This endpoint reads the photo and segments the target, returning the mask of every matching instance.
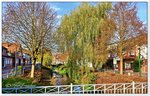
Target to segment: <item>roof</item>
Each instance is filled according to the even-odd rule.
[[[29,54],[30,56],[30,52],[28,50],[24,49],[23,50],[24,55],[25,54]]]
[[[2,48],[3,49],[7,50],[7,47],[6,49],[3,45]]]
[[[131,38],[128,39],[124,41],[124,46],[126,50],[130,50],[135,47],[136,47],[136,45],[142,46],[143,45],[147,45],[148,38],[148,34],[147,33],[143,33],[135,37]],[[114,43],[109,44],[109,48],[107,48],[111,51],[112,50],[113,52],[118,45],[118,42],[114,42]],[[113,48],[115,49],[110,49]]]
[[[147,33],[143,33],[145,34],[142,34],[133,38],[129,39],[125,41],[125,47],[127,50],[131,50],[132,47],[136,47],[138,44],[138,46],[147,45],[147,40],[148,42],[147,35],[148,37]]]
[[[60,61],[65,62],[67,60],[68,56],[68,54],[64,54],[58,53],[60,54],[56,54],[54,55],[55,59]]]
[[[6,43],[2,43],[2,46],[6,48],[7,48],[8,51],[12,52],[12,53],[20,50],[20,44],[15,43],[11,43],[7,42]]]

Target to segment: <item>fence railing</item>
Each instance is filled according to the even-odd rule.
[[[51,94],[147,94],[148,92],[148,86],[147,82],[143,82],[137,83],[133,82],[131,83],[121,83],[105,84],[94,84],[78,85],[69,85],[53,86],[45,86],[33,87],[29,87],[13,88],[2,88],[2,93],[5,94],[13,93],[14,94],[33,94],[31,93],[37,94],[35,93],[40,94],[44,93]]]
[[[15,68],[13,69],[12,69],[9,71],[4,71],[7,72],[2,74],[2,78],[5,79],[9,77],[16,76],[14,75],[19,75],[24,73],[24,69],[23,72],[15,72]]]
[[[13,76],[23,74],[21,72],[17,72],[17,74],[14,72],[10,73],[8,73],[2,74],[2,78],[5,79]]]

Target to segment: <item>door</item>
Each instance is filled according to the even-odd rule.
[[[19,67],[21,64],[21,59],[19,59]]]
[[[2,69],[4,66],[5,68],[4,63],[5,58],[2,58]]]

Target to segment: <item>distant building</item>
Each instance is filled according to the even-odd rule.
[[[64,53],[66,54],[60,53],[55,53],[51,56],[53,56],[52,63],[53,65],[64,64],[67,62],[68,58],[68,54]]]

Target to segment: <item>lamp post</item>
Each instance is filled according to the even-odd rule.
[[[140,47],[138,48],[139,54],[139,74],[141,78],[142,76],[141,67],[140,60],[141,62],[140,55]]]

